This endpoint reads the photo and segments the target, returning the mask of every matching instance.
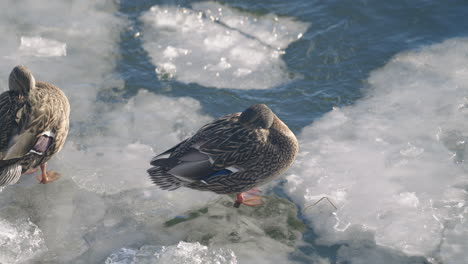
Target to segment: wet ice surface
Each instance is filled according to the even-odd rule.
[[[295,206],[287,200],[267,195],[264,199],[267,206],[254,208],[244,206],[239,209],[233,208],[233,200],[227,197],[222,197],[212,201],[202,207],[196,208],[182,215],[177,216],[164,222],[159,228],[160,232],[170,232],[174,236],[185,242],[181,242],[176,245],[165,247],[146,245],[139,248],[124,248],[111,254],[107,259],[107,263],[167,263],[237,263],[237,259],[241,263],[271,263],[277,261],[281,263],[288,262],[289,256],[294,250],[292,246],[299,240],[305,227],[303,223],[296,218],[297,211]]]
[[[47,248],[42,237],[42,232],[37,226],[28,219],[23,218],[19,218],[15,215],[14,219],[10,219],[11,221],[0,219],[0,263],[19,263],[24,262],[30,259],[35,255],[39,253],[44,252]],[[1,213],[7,212],[5,210]]]
[[[308,24],[286,17],[279,17],[273,14],[259,16],[245,12],[214,2],[192,3],[192,9],[169,6],[154,6],[140,18],[146,24],[143,33],[144,47],[149,53],[156,68],[159,78],[164,79],[173,78],[185,83],[196,83],[209,87],[247,89],[267,89],[284,83],[290,79],[284,62],[281,57],[288,45],[294,41],[300,39],[307,28]]]
[[[216,249],[218,250],[211,250],[197,242],[195,243],[189,243],[181,241],[175,246],[163,247],[165,246],[144,246],[137,250],[124,248],[108,257],[105,262],[106,264],[110,264],[151,263],[159,263],[163,264],[180,263],[209,264],[215,264],[219,263],[234,264],[238,263],[234,253],[230,250]]]
[[[28,257],[47,262],[101,263],[105,260],[130,264],[134,258],[145,259],[144,254],[149,260],[156,259],[161,263],[167,263],[170,259],[180,261],[174,263],[181,263],[189,257],[199,258],[203,263],[223,259],[241,263],[269,263],[274,260],[288,261],[289,254],[293,252],[295,243],[299,241],[304,225],[295,217],[296,209],[292,203],[284,199],[266,198],[269,207],[255,209],[242,207],[242,212],[232,207],[233,199],[225,196],[218,200],[212,199],[208,202],[194,192],[188,193],[183,191],[176,193],[163,192],[153,187],[135,189],[108,195],[104,195],[81,189],[70,178],[64,178],[54,184],[47,186],[43,189],[35,188],[34,179],[26,179],[14,187],[4,190],[3,194],[12,200],[0,201],[0,208],[12,218],[23,218],[28,217],[39,226],[40,230],[31,223],[27,226],[18,223],[1,226],[7,230],[13,225],[24,233],[24,237],[14,239],[14,244],[8,243],[6,249],[2,254],[13,252],[11,259],[21,262]],[[12,230],[0,235],[6,241],[15,234]],[[179,243],[186,240],[189,244]],[[154,253],[160,254],[155,258]],[[196,196],[199,200],[193,201]]]
[[[306,206],[327,195],[339,208],[335,213],[327,203],[318,204],[317,209],[309,209],[306,214],[319,238],[319,243],[332,244],[344,241],[373,240],[378,244],[401,251],[409,255],[422,255],[444,263],[459,263],[463,259],[467,259],[468,214],[467,199],[466,157],[468,76],[468,39],[452,39],[436,45],[425,47],[418,51],[405,52],[394,57],[386,66],[371,73],[368,81],[369,85],[367,96],[352,106],[335,109],[313,124],[305,128],[300,136],[301,151],[287,183],[286,190],[300,205]],[[354,259],[367,258],[353,255],[353,250],[345,254]]]
[[[160,96],[142,90],[126,103],[112,105],[94,120],[99,126],[87,131],[84,135],[69,140],[67,147],[62,151],[63,163],[67,164],[64,172],[69,173],[79,186],[100,193],[113,193],[132,188],[153,186],[146,176],[149,161],[152,157],[168,149],[187,137],[205,123],[210,122],[211,118],[200,113],[200,103],[192,98],[171,98]],[[81,160],[78,164],[74,163],[75,160]]]

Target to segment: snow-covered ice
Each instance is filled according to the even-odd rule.
[[[263,15],[257,15],[214,2],[201,2],[192,4],[192,8],[186,8],[170,6],[154,6],[140,18],[145,24],[143,32],[144,47],[151,57],[158,75],[162,79],[174,78],[185,83],[196,83],[209,87],[245,89],[266,89],[285,83],[290,79],[286,65],[281,57],[290,43],[301,38],[309,24],[286,17],[277,16],[273,14]]]
[[[41,57],[47,57],[66,56],[66,44],[55,40],[42,38],[43,37],[30,37],[22,36],[20,40],[21,41],[20,45],[19,50],[22,55],[36,56]]]
[[[286,191],[299,205],[308,206],[325,195],[337,204],[338,210],[323,202],[307,210],[306,214],[318,236],[318,243],[331,244],[367,237],[363,240],[374,240],[379,245],[398,250],[410,255],[420,255],[445,263],[462,263],[468,259],[467,207],[468,193],[468,166],[466,162],[468,129],[468,39],[460,38],[398,54],[382,68],[370,73],[366,96],[351,106],[335,109],[303,130],[299,137],[301,149],[298,159],[287,180]]]

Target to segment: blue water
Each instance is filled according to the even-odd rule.
[[[188,96],[195,98],[201,102],[204,111],[212,116],[219,116],[233,112],[237,112],[255,103],[266,103],[297,133],[305,126],[310,124],[334,107],[352,104],[361,97],[369,72],[385,65],[391,57],[400,52],[439,42],[449,38],[468,36],[467,1],[318,1],[295,0],[289,1],[227,1],[223,3],[258,14],[274,13],[281,16],[289,16],[311,24],[302,39],[291,44],[283,57],[287,64],[289,73],[293,76],[297,75],[303,77],[290,83],[272,89],[258,90],[213,89],[194,84],[186,84],[175,81],[159,81],[148,55],[143,49],[141,39],[132,37],[135,32],[141,31],[142,26],[138,17],[156,3],[183,6],[189,6],[193,1],[120,1],[120,14],[129,17],[132,23],[132,29],[123,33],[120,45],[122,54],[117,71],[124,79],[126,84],[126,96],[131,96],[140,88],[145,88],[154,92],[175,97]]]

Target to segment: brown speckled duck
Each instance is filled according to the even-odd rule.
[[[222,117],[203,127],[193,136],[181,142],[177,145],[152,159],[151,163],[152,167],[147,171],[152,181],[162,189],[174,190],[182,186],[203,191],[210,191],[220,194],[238,193],[234,206],[239,208],[240,204],[251,205],[257,205],[262,204],[260,197],[252,194],[258,191],[252,188],[266,183],[285,171],[293,163],[298,151],[298,142],[291,130],[264,104],[258,104],[250,107],[241,113],[235,113]]]
[[[46,172],[46,162],[63,147],[68,133],[70,105],[65,95],[57,86],[43,82],[36,82],[31,72],[25,66],[16,66],[12,71],[9,77],[9,90],[0,95],[0,187],[16,183],[22,174],[35,172],[41,167],[41,174],[36,177],[43,184],[56,180],[60,175],[53,171]]]

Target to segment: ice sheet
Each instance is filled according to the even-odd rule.
[[[296,207],[288,200],[268,195],[263,197],[266,206],[260,207],[241,206],[239,209],[233,208],[233,197],[222,196],[205,204],[201,207],[194,207],[190,210],[165,221],[162,225],[157,227],[159,235],[166,233],[182,241],[177,244],[166,246],[147,245],[137,248],[124,248],[111,254],[106,261],[110,263],[147,263],[190,263],[247,263],[290,263],[290,257],[295,251],[294,246],[299,242],[305,226],[301,221],[296,218]],[[192,262],[187,260],[192,257]]]
[[[91,119],[99,106],[95,103],[98,91],[102,92],[114,88],[123,88],[123,83],[112,74],[117,62],[116,57],[120,32],[127,22],[123,17],[117,17],[112,13],[118,8],[115,4],[108,0],[66,2],[58,0],[47,1],[47,5],[40,1],[26,0],[20,4],[12,0],[5,0],[0,5],[0,32],[2,39],[0,46],[0,56],[3,61],[0,65],[0,91],[7,90],[8,76],[11,70],[16,64],[23,64],[30,68],[35,75],[36,79],[53,83],[63,89],[71,102],[71,119],[77,124]]]
[[[133,188],[153,186],[147,175],[146,171],[149,167],[149,161],[156,155],[166,150],[192,134],[205,123],[210,122],[211,118],[201,113],[200,102],[190,98],[172,98],[155,95],[142,89],[139,93],[123,104],[114,104],[107,107],[105,111],[94,120],[95,124],[87,127],[83,135],[70,140],[60,155],[62,169],[71,175],[78,185],[86,189],[109,194]]]
[[[367,96],[352,106],[335,109],[303,130],[300,136],[301,151],[292,171],[285,189],[300,205],[307,206],[327,195],[338,207],[337,212],[326,201],[307,210],[306,215],[319,237],[318,242],[328,244],[359,239],[375,240],[377,244],[404,252],[410,255],[423,255],[431,259],[448,263],[461,263],[461,259],[468,259],[466,234],[468,211],[467,207],[468,187],[466,156],[467,152],[466,141],[468,134],[467,112],[468,84],[468,39],[459,38],[397,55],[382,68],[370,73]]]
[[[171,6],[154,6],[140,18],[146,24],[143,31],[144,47],[151,57],[157,73],[160,79],[174,79],[186,83],[197,83],[204,86],[222,88],[251,89],[267,89],[284,83],[291,79],[288,75],[287,67],[281,58],[289,44],[301,38],[307,28],[308,24],[285,17],[280,17],[273,14],[265,15],[256,15],[214,2],[203,2],[193,4],[191,9]]]

